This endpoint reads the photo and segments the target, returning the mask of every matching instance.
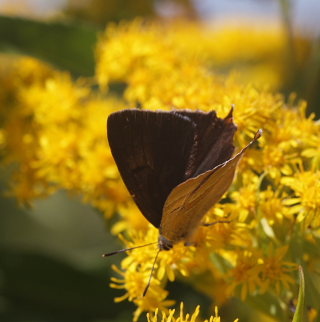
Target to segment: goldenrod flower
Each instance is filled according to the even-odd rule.
[[[184,250],[182,245],[175,246],[173,250],[160,255],[155,274],[160,282],[164,283],[166,279],[173,280],[178,271],[182,277],[206,272],[230,282],[225,272],[219,272],[214,267],[211,257],[212,252],[219,254],[222,260],[233,267],[232,271],[233,277],[229,289],[229,297],[239,285],[243,300],[249,293],[266,292],[264,269],[268,261],[262,253],[255,250],[254,245],[260,242],[259,237],[253,235],[258,229],[261,219],[266,218],[273,224],[275,218],[280,219],[290,217],[287,206],[282,202],[285,196],[285,187],[276,188],[282,176],[293,171],[295,165],[299,160],[300,152],[304,145],[306,128],[315,132],[312,119],[306,119],[304,115],[305,104],[301,102],[298,107],[292,110],[286,107],[282,97],[263,90],[257,90],[251,85],[240,86],[231,75],[226,81],[207,73],[203,61],[182,58],[177,44],[172,45],[169,40],[160,45],[156,27],[146,28],[136,23],[122,26],[118,30],[107,33],[107,37],[99,47],[101,58],[98,73],[101,77],[108,75],[108,81],[100,80],[103,86],[113,80],[121,80],[129,83],[124,97],[131,103],[138,101],[148,108],[160,106],[168,108],[172,105],[183,109],[192,105],[206,109],[214,108],[223,115],[227,111],[226,107],[235,102],[237,106],[235,116],[239,129],[236,139],[238,146],[243,146],[255,130],[260,127],[266,128],[265,135],[261,142],[262,151],[250,150],[241,164],[235,185],[237,189],[230,194],[231,202],[221,205],[220,209],[233,220],[242,221],[244,226],[230,224],[225,230],[218,226],[207,229],[200,227],[195,237],[196,250],[189,248]],[[116,67],[110,71],[105,59],[113,61],[113,49],[133,43],[140,37],[146,50],[131,56],[132,62],[128,63],[131,48],[135,52],[135,45],[127,46],[127,65],[122,63],[121,68],[131,65],[130,70],[115,73]],[[123,268],[135,267],[134,263],[139,263],[139,270],[150,271],[152,260],[150,249],[140,249],[139,256],[131,254],[121,263]],[[136,245],[140,243],[130,234],[137,228],[142,231],[145,229],[145,237],[150,235],[147,226],[132,226],[128,215],[124,216],[121,224],[123,228],[127,217],[127,231]],[[289,276],[290,270],[278,275],[290,284],[294,282]],[[263,180],[275,182],[276,186],[269,184],[267,191],[262,189]],[[288,264],[280,256],[278,263],[282,268]],[[156,233],[152,233],[153,238],[148,238],[143,242],[152,242],[156,240]],[[156,59],[158,63],[148,65]],[[161,54],[164,47],[167,54]],[[168,52],[172,53],[168,60]],[[249,248],[244,252],[243,247]]]
[[[281,289],[290,289],[290,284],[294,284],[294,279],[289,275],[293,270],[297,270],[297,265],[290,262],[284,260],[286,254],[289,248],[285,246],[279,248],[275,250],[271,245],[268,249],[268,253],[260,259],[261,263],[261,274],[260,279],[261,281],[260,286],[263,293],[270,289],[275,289],[276,293],[280,294]]]
[[[158,319],[159,310],[157,309],[154,314],[152,314],[148,313],[147,316],[148,322],[194,322],[199,321],[198,316],[200,312],[200,306],[198,305],[192,315],[188,314],[184,315],[183,311],[184,307],[183,301],[182,303],[181,301],[180,308],[180,312],[178,316],[179,317],[175,317],[175,309],[171,309],[168,313],[163,311],[161,312],[162,314],[161,319],[162,320]],[[206,322],[220,322],[221,320],[218,314],[218,309],[219,308],[215,307],[215,314],[214,316],[210,316],[209,319],[203,320],[201,321]],[[237,318],[234,322],[238,322]]]
[[[134,302],[138,307],[134,313],[134,321],[137,321],[142,312],[154,311],[158,308],[162,310],[166,311],[168,307],[173,305],[176,302],[172,300],[167,300],[168,292],[161,287],[159,282],[156,277],[153,279],[153,283],[151,284],[146,296],[143,296],[143,291],[145,287],[149,277],[150,271],[144,271],[139,269],[137,263],[134,263],[133,266],[127,266],[125,271],[121,271],[115,266],[112,268],[124,279],[114,278],[113,276],[110,286],[114,288],[126,290],[126,293],[119,297],[115,298],[115,302],[119,302],[127,299]]]
[[[284,202],[287,206],[290,206],[290,211],[291,215],[297,215],[298,222],[304,220],[306,225],[310,225],[314,227],[319,227],[320,223],[320,171],[302,171],[296,172],[291,176],[283,177],[281,183],[291,188],[293,192],[291,197],[286,198]]]

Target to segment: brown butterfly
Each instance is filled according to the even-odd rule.
[[[215,111],[207,112],[186,110],[162,111],[154,111],[135,109],[128,109],[113,113],[109,116],[107,124],[108,138],[111,151],[122,178],[132,197],[142,213],[149,222],[159,229],[158,251],[155,262],[160,251],[172,249],[173,245],[181,241],[188,242],[194,232],[201,223],[203,216],[214,204],[218,202],[231,185],[238,164],[246,150],[261,137],[262,131],[258,131],[251,142],[232,158],[234,150],[233,139],[237,127],[233,122],[233,107],[224,119],[217,118]],[[148,244],[105,254],[103,256],[108,256],[124,251],[149,245]],[[144,293],[145,294],[150,283],[152,272],[149,281]]]

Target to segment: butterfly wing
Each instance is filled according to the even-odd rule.
[[[206,172],[196,177],[189,179],[182,183],[172,190],[167,199],[164,206],[162,219],[160,227],[160,233],[166,238],[174,243],[187,238],[197,228],[206,212],[220,199],[230,186],[233,180],[237,166],[246,150],[262,135],[260,130],[251,142],[235,156],[229,160]]]
[[[156,227],[160,225],[164,203],[172,189],[183,181],[187,162],[194,142],[195,130],[194,124],[190,118],[173,112],[140,110],[136,109],[129,109],[114,113],[109,116],[107,124],[108,138],[111,151],[125,185],[142,213],[146,218],[150,222]]]
[[[233,106],[225,119],[218,118],[215,111],[197,113],[187,110],[178,111],[176,112],[192,119],[196,126],[196,132],[195,143],[192,150],[186,170],[185,179],[197,176],[200,174],[212,169],[230,158],[234,151],[233,138],[237,128],[233,121]]]

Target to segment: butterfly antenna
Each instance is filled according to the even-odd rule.
[[[255,134],[254,139],[253,137],[253,142],[257,141],[262,135],[263,134],[263,130],[261,129],[259,129]]]
[[[143,297],[145,296],[150,286],[152,278],[154,272],[155,266],[159,253],[162,250],[160,249],[159,249],[155,257],[152,267],[149,278],[149,280],[145,288],[143,293]]]
[[[260,129],[255,133],[254,137],[250,143],[244,148],[243,149],[240,153],[242,154],[243,153],[253,144],[262,136],[263,132],[263,131],[264,130]]]
[[[117,254],[129,251],[135,249],[145,247],[151,245],[159,243],[157,242],[152,242],[154,243],[150,243],[142,245],[129,248],[127,248],[115,251],[108,253],[103,254],[102,257],[107,257]]]

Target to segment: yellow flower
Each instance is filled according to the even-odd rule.
[[[279,191],[273,191],[271,186],[268,186],[266,190],[260,193],[259,206],[259,214],[260,218],[266,218],[270,225],[274,225],[278,222],[281,222],[285,218],[289,218],[292,222],[294,218],[293,218],[289,208],[285,204],[285,196],[281,196]]]
[[[138,307],[134,313],[134,321],[137,321],[142,312],[155,311],[158,307],[162,310],[167,311],[167,307],[174,305],[174,301],[170,300],[166,300],[167,295],[168,297],[168,292],[163,289],[155,277],[153,278],[153,282],[150,286],[146,295],[143,297],[143,292],[146,286],[149,276],[150,272],[146,271],[136,270],[134,264],[134,267],[127,267],[126,271],[120,271],[117,267],[113,265],[113,269],[120,275],[121,275],[123,279],[112,277],[112,282],[110,286],[117,289],[124,289],[128,291],[125,294],[119,297],[115,298],[115,302],[119,302],[127,299],[135,303]]]
[[[293,176],[283,177],[281,183],[286,186],[290,188],[293,192],[292,197],[288,197],[284,202],[287,206],[290,206],[290,213],[293,215],[297,215],[298,221],[305,220],[305,225],[310,225],[313,227],[319,227],[320,223],[320,217],[319,219],[320,211],[320,171],[305,171],[301,170],[303,171],[296,172]]]
[[[127,231],[139,231],[146,232],[150,228],[150,224],[148,222],[143,216],[138,208],[132,200],[125,203],[120,203],[118,209],[120,213],[120,216],[117,222],[113,226],[111,231],[114,235],[118,235],[120,233]]]
[[[233,294],[236,289],[239,285],[241,290],[240,295],[243,300],[249,295],[247,294],[252,294],[256,291],[261,279],[259,277],[261,271],[261,267],[258,263],[258,259],[261,255],[259,250],[254,250],[252,251],[243,251],[242,253],[238,252],[235,266],[230,272],[231,282],[228,288],[228,293]]]
[[[267,255],[261,258],[261,274],[260,278],[261,280],[260,285],[262,294],[271,288],[274,288],[278,295],[281,289],[289,289],[290,285],[295,283],[295,280],[288,274],[291,272],[298,269],[298,265],[284,260],[286,254],[289,248],[285,246],[275,249],[270,246]]]
[[[198,316],[200,312],[200,306],[198,305],[192,315],[188,314],[184,315],[183,311],[184,307],[184,305],[182,301],[180,304],[180,312],[178,317],[175,317],[175,309],[173,309],[169,310],[169,313],[161,311],[162,314],[161,321],[158,317],[159,310],[157,308],[154,314],[147,313],[147,316],[148,322],[194,322],[199,321]],[[214,316],[210,316],[209,319],[203,320],[201,321],[206,322],[220,322],[221,320],[218,314],[218,309],[219,308],[215,307],[215,314]],[[234,322],[238,322],[237,318]]]
[[[154,246],[146,246],[143,250],[137,249],[129,252],[128,256],[121,261],[121,270],[113,265],[113,268],[122,278],[116,278],[112,277],[111,287],[119,289],[123,289],[127,292],[114,300],[118,302],[127,299],[135,303],[138,307],[134,314],[134,320],[135,322],[143,311],[153,311],[157,308],[164,310],[169,306],[173,305],[174,301],[166,299],[168,292],[163,287],[157,273],[160,263],[160,259],[155,264],[155,271],[149,288],[147,293],[143,298],[143,292],[147,285],[151,273],[152,267],[157,251]],[[147,233],[140,231],[135,232],[135,235],[130,236],[134,242],[130,242],[126,239],[122,238],[129,248],[130,247],[157,241],[157,231],[153,228],[150,225]]]
[[[308,309],[308,320],[311,322],[315,322],[317,319],[318,315],[318,311],[316,309],[312,308]]]
[[[265,255],[259,250],[243,251],[242,253],[238,253],[238,257],[236,260],[235,266],[230,272],[230,285],[228,290],[232,295],[236,289],[240,288],[240,295],[243,300],[248,296],[258,292],[262,294],[269,290],[274,288],[279,295],[280,289],[289,289],[290,284],[294,284],[294,280],[290,275],[291,272],[297,269],[297,265],[291,262],[285,261],[284,258],[288,249],[286,246],[279,248],[275,250],[270,246],[266,255]]]
[[[238,26],[225,24],[223,28],[206,28],[202,25],[188,22],[179,22],[169,26],[158,23],[149,23],[136,19],[133,23],[121,23],[121,26],[110,25],[102,37],[97,52],[99,58],[97,72],[100,84],[104,86],[113,81],[122,81],[134,78],[139,84],[139,96],[144,97],[149,94],[146,90],[145,82],[139,80],[146,80],[151,81],[147,72],[151,69],[160,75],[173,72],[180,67],[184,60],[191,62],[199,62],[211,70],[215,68],[231,68],[238,65],[236,76],[238,82],[259,84],[259,88],[271,87],[275,89],[280,87],[282,82],[287,76],[287,70],[285,70],[286,50],[286,35],[281,26],[274,21],[267,26],[254,28],[250,25],[243,23]],[[297,56],[302,63],[306,58],[310,45],[307,41],[296,39]],[[166,41],[158,41],[160,37]],[[192,91],[192,83],[189,87]]]
[[[256,214],[256,210],[259,196],[256,191],[259,191],[260,180],[258,176],[252,176],[252,173],[244,172],[241,177],[242,181],[241,187],[237,190],[232,192],[230,196],[233,202],[234,203],[229,203],[224,206],[226,211],[236,214],[236,220],[243,222],[247,220],[249,215],[251,220]]]
[[[311,160],[312,168],[314,169],[318,169],[320,165],[320,136],[317,134],[311,134],[306,141],[307,141],[307,146],[302,152],[302,156],[303,156]]]
[[[119,177],[118,172],[107,143],[105,126],[107,115],[124,103],[111,96],[106,99],[97,94],[91,92],[90,88],[84,79],[80,79],[74,84],[69,74],[53,71],[49,67],[31,59],[24,59],[11,66],[10,73],[5,73],[9,78],[9,82],[5,81],[6,76],[2,75],[4,84],[10,84],[10,91],[15,105],[6,116],[2,131],[5,141],[6,162],[18,162],[20,166],[19,170],[15,175],[12,191],[22,203],[28,203],[38,197],[45,196],[60,188],[83,194],[85,201],[90,203],[99,209],[109,217],[114,213],[118,205],[128,200],[129,195]],[[10,82],[10,77],[14,78],[15,82]]]

